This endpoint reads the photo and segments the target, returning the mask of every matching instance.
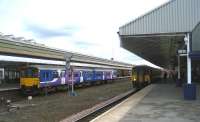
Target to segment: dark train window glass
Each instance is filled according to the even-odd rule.
[[[57,71],[53,71],[53,78],[58,78],[58,72]]]
[[[49,74],[50,73],[46,72],[46,78],[49,78]]]
[[[45,80],[46,77],[46,73],[43,73],[42,76]]]
[[[5,75],[7,78],[8,74],[8,71],[5,71]]]
[[[95,75],[100,76],[104,73],[100,72],[96,72],[98,73]]]
[[[3,71],[0,71],[0,79],[3,79]]]
[[[75,72],[74,77],[79,77],[79,75],[80,74],[76,73]]]
[[[38,70],[37,69],[33,69],[32,72],[32,77],[38,77]]]
[[[92,76],[94,74],[91,72],[89,72],[89,76]]]
[[[38,77],[38,69],[34,68],[25,68],[27,69],[23,69],[20,73],[22,78],[23,76],[25,78],[26,77],[27,78]],[[13,76],[14,74],[17,78],[18,73],[17,75],[17,71],[16,73],[15,71],[16,75],[14,73]]]
[[[8,74],[9,79],[12,79],[12,72],[10,70]]]

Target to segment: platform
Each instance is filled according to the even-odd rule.
[[[1,84],[0,87],[0,92],[4,91],[15,90],[19,89],[20,87],[19,83],[17,84]]]
[[[200,96],[199,91],[200,87],[198,84],[197,87],[197,100],[193,101],[188,101],[184,100],[183,95],[182,88],[178,87],[180,88],[175,87],[175,84],[155,84],[149,86],[133,95],[121,103],[91,121],[94,122],[146,122],[198,122],[200,119]]]

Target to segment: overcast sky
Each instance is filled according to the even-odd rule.
[[[120,47],[120,42],[117,34],[119,27],[132,20],[142,15],[156,7],[170,0],[0,0],[0,32],[7,34],[12,34],[16,36],[24,37],[28,39],[33,39],[48,46],[81,53],[95,56],[109,59],[113,56],[115,60],[117,60],[134,64],[139,64],[146,63],[142,59],[127,51],[121,48]]]

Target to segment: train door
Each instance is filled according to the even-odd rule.
[[[84,82],[83,81],[83,71],[80,71],[80,83]]]
[[[75,83],[79,83],[80,81],[80,71],[74,71],[73,74],[73,79]]]
[[[69,79],[68,78],[67,80],[68,76],[66,76],[67,71],[66,73],[65,70],[62,70],[60,74],[61,80],[61,84],[63,84],[61,85],[66,84]]]
[[[110,74],[110,79],[113,79],[114,71],[113,73],[113,69]]]
[[[3,82],[4,78],[4,69],[2,68],[0,68],[0,86]]]
[[[105,80],[105,79],[106,75],[105,77],[106,73],[104,70],[103,75],[103,80]]]

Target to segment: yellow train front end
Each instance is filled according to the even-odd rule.
[[[34,68],[32,68],[28,67],[30,68],[25,68],[21,70],[20,85],[21,90],[23,93],[24,94],[36,94],[38,92],[40,81],[38,75],[38,69]]]
[[[151,80],[150,74],[151,76],[149,68],[145,66],[135,66],[137,67],[133,67],[132,70],[132,74],[131,79],[133,87],[139,88],[139,89],[149,84],[150,84]]]

